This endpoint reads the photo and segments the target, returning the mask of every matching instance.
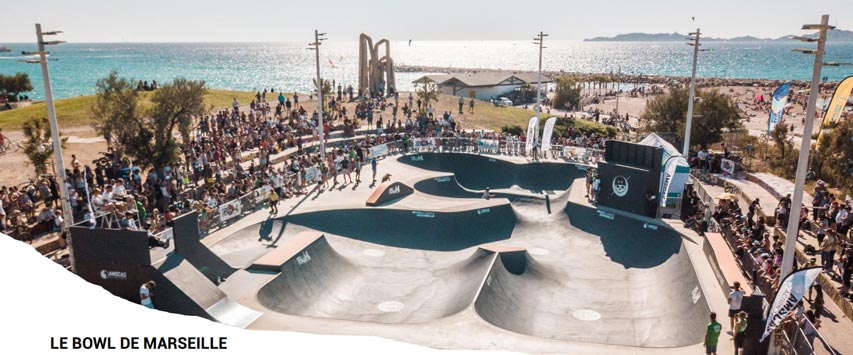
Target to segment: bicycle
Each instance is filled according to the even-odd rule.
[[[9,140],[7,140],[3,143],[5,144],[0,145],[0,155],[3,155],[7,153],[12,147],[12,142]]]

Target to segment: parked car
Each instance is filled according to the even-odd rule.
[[[507,98],[505,97],[501,97],[494,101],[496,106],[505,107],[513,106],[513,102]]]

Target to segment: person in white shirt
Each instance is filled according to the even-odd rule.
[[[148,308],[154,309],[154,306],[151,297],[152,290],[156,287],[156,283],[152,280],[145,283],[140,287],[140,304]]]
[[[734,323],[735,315],[740,312],[742,306],[742,302],[745,292],[741,288],[739,281],[735,281],[733,285],[733,290],[728,294],[729,313],[728,313],[730,320],[730,328],[734,330]]]

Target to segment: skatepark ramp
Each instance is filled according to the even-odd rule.
[[[258,291],[257,298],[262,305],[274,311],[292,315],[385,323],[422,323],[453,315],[467,308],[472,302],[485,275],[494,261],[496,254],[479,248],[472,254],[447,266],[428,269],[387,264],[381,267],[368,266],[343,256],[330,246],[325,237],[319,237],[281,266],[281,273]]]
[[[568,203],[566,213],[573,225],[564,232],[568,239],[559,248],[574,249],[574,255],[559,266],[545,256],[526,255],[524,271],[519,274],[517,265],[507,264],[503,257],[497,260],[475,302],[475,309],[478,315],[491,324],[515,332],[550,339],[648,347],[681,347],[701,342],[709,308],[703,296],[695,272],[678,233],[663,227],[650,228],[642,222],[624,217],[612,220],[601,220],[595,209]]]
[[[329,210],[292,215],[285,218],[286,222],[303,226],[323,232],[386,246],[435,251],[454,251],[509,238],[515,224],[515,214],[508,203],[474,210],[450,212],[401,210],[381,208],[361,208],[341,210]]]
[[[173,253],[159,264],[153,266],[151,277],[157,284],[153,297],[155,308],[169,312],[197,316],[242,328],[247,326],[262,314],[238,304],[229,298],[200,271],[193,266],[189,261]]]
[[[455,174],[458,183],[466,189],[480,191],[488,187],[493,190],[513,188],[536,193],[543,191],[567,190],[574,179],[584,175],[585,169],[574,164],[553,162],[545,162],[518,164],[498,158],[481,155],[457,153],[451,154],[429,153],[420,153],[398,157],[398,161],[404,164],[432,171],[446,172]]]

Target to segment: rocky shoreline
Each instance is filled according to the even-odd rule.
[[[532,70],[514,70],[479,68],[469,68],[413,65],[395,65],[395,71],[410,73],[444,73],[448,74],[457,73],[483,72],[504,73],[536,73]],[[701,87],[742,86],[777,87],[786,81],[779,80],[734,78],[711,78],[697,77],[697,85]],[[675,81],[682,84],[689,84],[690,77],[680,76],[645,75],[633,75],[624,73],[620,75],[622,83],[668,85]],[[542,74],[547,77],[552,78],[564,75],[580,77],[583,82],[598,82],[603,77],[616,77],[616,73],[583,73],[560,71],[543,71]],[[839,82],[832,81],[819,83],[822,90],[833,90]],[[791,81],[793,88],[806,89],[809,85],[810,81]]]

